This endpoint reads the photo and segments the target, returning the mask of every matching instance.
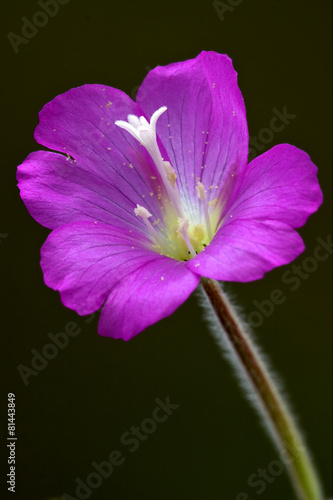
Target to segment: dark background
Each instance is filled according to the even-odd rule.
[[[23,15],[30,19],[41,9],[36,0],[2,1],[1,30],[2,57],[1,84],[2,127],[0,241],[2,354],[3,361],[1,417],[6,418],[6,393],[16,393],[17,417],[17,493],[7,498],[46,500],[66,493],[75,497],[75,478],[85,479],[93,470],[91,463],[106,460],[113,449],[121,449],[126,460],[89,498],[101,500],[235,499],[243,491],[252,499],[277,500],[295,498],[285,475],[278,475],[260,496],[247,482],[249,477],[278,458],[256,415],[243,396],[227,362],[222,358],[204,323],[194,295],[170,317],[154,325],[128,343],[98,336],[97,317],[89,323],[61,304],[58,294],[44,285],[39,263],[39,251],[49,231],[33,221],[20,199],[15,180],[16,167],[32,151],[40,148],[32,139],[40,108],[55,96],[83,83],[99,83],[119,88],[133,96],[149,68],[194,57],[203,49],[228,54],[233,60],[247,109],[251,137],[269,124],[273,107],[297,115],[265,149],[286,141],[307,151],[319,169],[319,178],[326,202],[301,230],[307,249],[295,262],[300,265],[315,251],[318,236],[326,240],[331,233],[331,1],[243,0],[221,19],[211,1],[88,1],[70,0],[16,53],[6,35],[10,32],[21,35]],[[281,276],[292,265],[276,269],[255,283],[227,285],[247,316],[256,309],[252,302],[266,300],[275,288],[283,290],[286,300],[254,330],[260,345],[264,348],[282,379],[316,461],[328,495],[332,495],[330,483],[331,463],[331,294],[330,273],[332,260],[330,256],[292,292]],[[31,366],[31,348],[40,352],[49,341],[47,334],[63,331],[68,321],[75,321],[82,330],[37,376],[31,376],[26,387],[16,368],[19,364]],[[180,407],[132,454],[119,443],[121,434],[151,415],[157,398],[164,400],[167,396]],[[6,493],[7,464],[3,458],[1,489]],[[5,439],[1,440],[1,453],[6,457]],[[6,437],[6,422],[1,428],[2,439]]]

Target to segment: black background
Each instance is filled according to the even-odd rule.
[[[319,236],[325,240],[331,233],[331,1],[245,0],[225,13],[222,21],[211,1],[88,1],[70,0],[16,53],[6,35],[10,32],[21,35],[23,15],[31,20],[40,7],[36,1],[2,1],[1,30],[2,59],[1,84],[2,143],[1,166],[0,260],[1,276],[1,336],[4,343],[1,417],[6,418],[6,393],[16,393],[17,417],[17,492],[7,498],[46,500],[66,493],[75,496],[75,478],[85,479],[93,470],[91,463],[106,460],[112,449],[121,449],[126,460],[89,498],[103,500],[235,499],[243,491],[252,499],[294,499],[287,477],[279,474],[260,496],[247,482],[250,476],[279,458],[252,409],[242,395],[226,361],[222,359],[204,323],[195,295],[170,317],[153,326],[128,343],[98,336],[97,317],[89,323],[62,305],[58,294],[44,285],[39,263],[39,251],[49,231],[33,221],[19,197],[15,179],[16,167],[31,151],[39,149],[32,136],[41,107],[55,96],[83,83],[99,83],[119,88],[133,96],[149,68],[194,57],[203,49],[227,54],[233,59],[246,105],[251,137],[269,124],[273,108],[286,109],[297,116],[266,148],[285,141],[306,150],[319,168],[319,178],[326,202],[301,230],[307,249],[295,262],[301,266],[306,257],[312,256]],[[281,276],[290,267],[275,269],[258,282],[227,285],[247,316],[254,310],[253,300],[264,301],[275,288],[281,289],[287,298],[254,332],[282,379],[316,461],[328,495],[330,491],[331,456],[330,317],[331,302],[331,255],[292,292]],[[82,331],[25,386],[16,366],[31,364],[31,348],[40,351],[49,341],[47,334],[63,331],[68,321],[75,321]],[[122,433],[151,415],[157,398],[168,397],[180,407],[133,453],[119,444]],[[6,424],[1,427],[1,450],[3,457],[1,488],[6,493]]]

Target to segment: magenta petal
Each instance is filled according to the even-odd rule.
[[[308,217],[318,209],[323,199],[317,176],[317,169],[306,152],[288,144],[281,144],[256,158],[248,165],[245,177],[236,201],[230,209],[228,215],[236,218],[261,220],[274,219],[296,228],[304,225]]]
[[[134,211],[135,204],[123,194],[112,180],[96,175],[71,159],[59,154],[45,151],[39,151],[29,155],[27,159],[19,166],[17,176],[21,196],[31,215],[41,224],[52,229],[64,224],[85,220],[96,221],[120,225],[124,227],[146,231],[144,224],[135,216]],[[151,200],[151,196],[147,196],[147,204],[152,213],[156,214],[157,219],[160,215],[159,209],[156,205],[155,200]]]
[[[208,247],[194,259],[187,262],[187,267],[193,271],[208,278],[226,281],[237,281],[246,282],[262,278],[264,273],[278,266],[289,263],[297,257],[305,248],[302,240],[298,233],[286,224],[271,220],[263,221],[239,219],[224,225]]]
[[[51,233],[42,248],[41,264],[46,285],[59,291],[63,304],[82,315],[90,314],[100,308],[107,299],[101,318],[100,329],[101,334],[127,339],[138,333],[147,326],[172,313],[191,294],[201,278],[187,269],[184,263],[160,255],[145,248],[147,241],[138,233],[100,223],[86,222],[79,222],[59,227]]]
[[[121,281],[111,292],[102,310],[98,330],[101,335],[128,340],[149,326],[173,313],[189,296],[198,285],[200,277],[187,269],[185,263],[161,256],[157,256],[154,260],[148,261]]]
[[[202,52],[195,59],[156,68],[149,73],[138,91],[137,100],[148,117],[161,106],[167,106],[167,111],[158,119],[157,132],[172,166],[176,169],[179,186],[188,204],[199,204],[195,189],[198,177],[207,188],[214,186],[207,194],[212,199],[225,190],[226,183],[230,183],[230,175],[233,174],[233,183],[242,176],[247,163],[248,147],[248,132],[243,98],[237,84],[237,76],[228,57],[214,52]]]
[[[112,199],[115,217],[112,224],[122,225],[122,219],[127,219],[130,212],[134,218],[133,210],[137,203],[145,203],[146,208],[157,218],[161,217],[156,199],[149,194],[156,189],[151,175],[156,173],[156,169],[147,151],[129,134],[115,125],[115,120],[126,120],[129,113],[141,115],[143,111],[128,96],[119,90],[99,85],[87,85],[71,90],[57,97],[43,108],[39,115],[40,122],[35,131],[35,138],[41,145],[71,156],[65,165],[63,155],[48,157],[40,152],[28,158],[19,168],[20,187],[25,190],[25,182],[29,181],[29,187],[26,191],[27,205],[32,194],[34,182],[43,184],[38,189],[41,202],[49,196],[50,189],[46,186],[51,177],[56,176],[58,171],[62,178],[66,177],[63,190],[61,190],[61,180],[51,179],[51,190],[64,194],[69,182],[80,184],[94,192],[98,184],[97,192]],[[51,220],[51,204],[48,208],[49,218],[48,223],[49,227],[57,227],[59,216],[58,212],[61,204],[56,203],[54,209],[54,221]],[[74,193],[79,195],[83,192],[73,185]],[[100,220],[110,220],[101,217]],[[42,193],[44,187],[47,192]],[[67,177],[66,168],[69,172]]]
[[[147,258],[157,255],[145,249],[144,244],[147,243],[142,236],[135,232],[101,223],[85,222],[77,222],[72,224],[61,226],[53,231],[48,237],[41,250],[41,265],[44,275],[45,283],[50,287],[60,292],[63,304],[82,315],[90,314],[100,308],[111,289],[123,275],[138,267],[141,262],[146,262]]]

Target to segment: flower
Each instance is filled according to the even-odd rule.
[[[103,306],[99,323],[99,334],[128,340],[148,326],[169,315],[188,298],[203,276],[219,280],[246,282],[262,278],[265,272],[292,261],[304,250],[303,240],[293,228],[301,227],[322,202],[322,194],[316,178],[316,168],[306,153],[288,144],[277,145],[248,164],[248,130],[243,99],[237,84],[237,76],[228,57],[212,52],[203,52],[194,59],[156,68],[149,73],[139,89],[136,103],[120,90],[100,85],[85,85],[58,96],[41,110],[35,134],[36,141],[53,151],[38,151],[31,154],[18,168],[18,180],[22,198],[32,216],[41,224],[53,230],[41,249],[41,264],[46,285],[60,292],[63,304],[81,315],[91,314]]]

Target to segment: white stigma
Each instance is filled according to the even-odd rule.
[[[163,106],[155,111],[151,117],[150,122],[143,116],[139,117],[131,114],[127,116],[127,122],[122,120],[117,120],[115,124],[128,132],[146,148],[153,160],[161,177],[172,204],[179,216],[184,217],[183,209],[180,194],[176,182],[177,177],[175,171],[169,162],[163,160],[157,143],[156,132],[156,126],[158,118],[167,110],[167,106]]]
[[[167,106],[163,106],[153,113],[153,114],[149,123],[144,116],[138,117],[131,114],[127,116],[127,122],[122,120],[117,120],[115,123],[117,126],[127,131],[143,145],[151,154],[151,149],[155,149],[154,148],[156,141],[156,124],[159,117],[167,110]]]

